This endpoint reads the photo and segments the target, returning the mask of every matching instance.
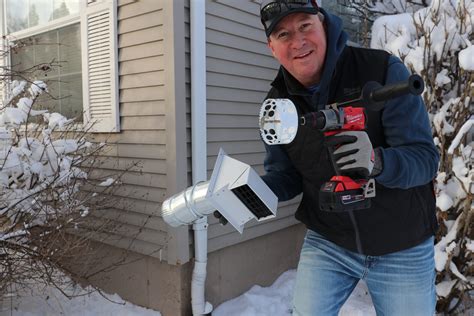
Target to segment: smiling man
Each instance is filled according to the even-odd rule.
[[[432,180],[436,174],[439,156],[432,139],[428,116],[421,98],[412,94],[387,101],[382,112],[368,112],[368,131],[344,132],[328,138],[318,131],[300,128],[294,140],[288,145],[266,145],[265,175],[261,176],[282,202],[303,193],[296,216],[308,229],[301,252],[294,295],[293,315],[336,315],[359,281],[363,279],[367,284],[378,315],[433,315],[435,304],[434,234],[437,228]],[[328,104],[356,99],[367,81],[376,81],[383,85],[407,80],[409,72],[400,60],[384,51],[346,46],[347,37],[340,19],[319,7],[314,0],[282,0],[278,1],[263,1],[260,12],[261,21],[264,26],[269,48],[281,65],[267,98],[289,98],[296,106],[299,114],[322,110]],[[327,212],[319,208],[319,188],[341,169],[350,172],[367,174],[376,181],[376,197],[372,198],[371,208],[347,212]],[[337,147],[340,154],[333,168],[327,147]]]
[[[286,17],[275,26],[269,39],[268,44],[274,56],[291,75],[304,86],[310,86],[319,82],[326,54],[326,40],[324,27],[320,20],[313,15],[302,13],[296,13]]]

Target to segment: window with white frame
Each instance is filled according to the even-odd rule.
[[[45,25],[50,22],[66,16],[74,16],[79,14],[79,8],[80,0],[6,0],[6,5],[5,9],[6,13],[7,31],[9,33],[13,33],[37,26]]]
[[[5,9],[6,13],[7,34],[20,34],[21,38],[16,39],[21,46],[10,55],[10,65],[14,71],[19,73],[30,72],[35,66],[53,64],[53,66],[40,70],[33,74],[35,78],[47,82],[50,95],[43,95],[39,102],[44,108],[54,112],[58,112],[70,118],[75,117],[77,122],[83,122],[82,78],[81,57],[80,21],[79,12],[79,0],[7,0]],[[56,24],[53,30],[42,32],[42,27],[53,21],[57,21],[62,18],[60,22]],[[14,41],[16,36],[12,35]]]
[[[35,79],[47,82],[50,95],[40,100],[42,106],[69,117],[75,117],[77,122],[93,123],[91,131],[104,132],[119,132],[118,101],[118,89],[116,0],[2,0],[4,22],[3,33],[9,41],[17,42],[7,61],[14,72],[30,72]],[[40,71],[31,72],[39,67]]]

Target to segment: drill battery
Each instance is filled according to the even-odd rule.
[[[336,212],[344,212],[354,210],[365,209],[370,208],[371,204],[370,197],[375,197],[375,183],[374,179],[364,180],[353,180],[352,178],[345,176],[333,176],[331,180],[323,184],[319,192],[319,202],[321,211]]]

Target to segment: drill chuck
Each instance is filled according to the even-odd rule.
[[[309,127],[316,130],[325,131],[339,129],[343,127],[344,121],[344,114],[341,109],[339,112],[333,109],[328,109],[326,110],[322,110],[315,112],[311,112],[304,115],[300,117],[300,125]]]

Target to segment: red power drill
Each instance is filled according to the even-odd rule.
[[[333,154],[333,147],[328,149],[336,175],[332,177],[329,181],[323,184],[319,193],[319,204],[321,210],[335,212],[370,208],[370,198],[375,196],[375,184],[374,179],[364,178],[354,179],[346,175],[342,175],[337,168]],[[330,109],[307,113],[300,118],[300,125],[323,131],[325,136],[332,136],[344,131],[364,131],[367,127],[367,116],[363,107],[354,107],[349,105],[343,106],[337,103],[332,105]]]
[[[322,131],[327,136],[335,135],[344,131],[362,131],[366,129],[367,125],[366,111],[378,111],[383,108],[385,101],[407,94],[420,95],[424,89],[423,79],[417,75],[412,75],[405,81],[383,86],[376,82],[368,82],[363,88],[359,98],[341,103],[336,103],[326,106],[326,109],[308,113],[298,118],[293,103],[287,99],[268,99],[262,106],[260,114],[260,128],[263,140],[270,145],[290,143],[296,135],[297,128],[302,126]],[[369,208],[371,204],[370,198],[375,197],[375,180],[370,178],[354,179],[346,175],[339,174],[333,158],[333,164],[336,175],[322,185],[319,194],[320,210],[332,212],[343,212]],[[328,148],[331,157],[333,157],[332,150]]]

